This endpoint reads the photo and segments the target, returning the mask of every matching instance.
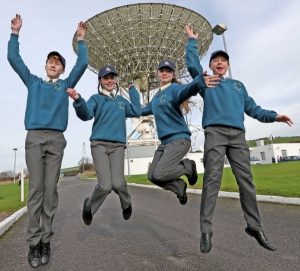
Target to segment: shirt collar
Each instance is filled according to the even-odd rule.
[[[171,85],[171,83],[169,83],[165,85],[161,87],[160,86],[160,90],[164,90],[165,89]]]
[[[102,89],[101,92],[103,94],[110,97],[112,96],[110,95],[111,93],[114,94],[112,90],[112,92],[107,91],[106,89]]]
[[[52,79],[47,76],[46,77],[45,81],[49,83],[54,83],[60,79],[58,78]],[[52,82],[49,81],[52,80]]]

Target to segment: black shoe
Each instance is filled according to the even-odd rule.
[[[245,232],[251,236],[252,237],[254,237],[261,246],[269,250],[274,251],[276,250],[276,247],[272,245],[272,244],[267,238],[262,230],[253,230],[249,228],[245,228]]]
[[[200,246],[200,251],[203,253],[209,253],[212,247],[212,243],[211,240],[213,235],[212,231],[211,233],[201,233]]]
[[[183,194],[180,196],[177,195],[178,198],[180,203],[183,205],[185,205],[187,202],[187,195],[186,191],[187,189],[187,185],[184,181],[184,187]]]
[[[130,219],[130,218],[132,214],[132,206],[131,204],[125,209],[123,209],[123,216],[124,220],[126,220]]]
[[[51,253],[50,242],[46,243],[43,243],[41,240],[40,245],[40,249],[41,261],[41,265],[43,266],[47,265],[50,259]]]
[[[190,161],[192,168],[192,174],[188,176],[187,177],[190,185],[195,185],[198,179],[198,177],[196,165],[195,161],[191,160]]]
[[[86,225],[90,225],[92,221],[93,216],[92,215],[91,211],[91,207],[92,206],[88,205],[89,198],[86,198],[84,201],[82,217],[84,222]]]
[[[29,265],[33,268],[37,268],[41,265],[41,261],[40,248],[39,244],[37,245],[32,245],[29,247],[28,258]]]

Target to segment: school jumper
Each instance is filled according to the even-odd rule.
[[[66,141],[63,134],[67,127],[68,121],[68,115],[69,97],[66,91],[69,88],[73,88],[82,76],[88,65],[88,56],[86,47],[84,41],[78,41],[78,56],[76,64],[67,78],[63,80],[59,79],[52,83],[47,82],[37,76],[32,74],[28,68],[24,63],[19,53],[19,48],[18,35],[11,34],[8,44],[8,60],[10,64],[26,86],[28,91],[25,119],[25,128],[28,132],[26,137],[25,148],[26,162],[29,174],[28,216],[27,242],[31,245],[36,245],[41,241],[44,243],[49,243],[53,235],[52,223],[58,204],[58,200],[57,183],[59,178],[64,149],[66,145]]]
[[[275,111],[266,110],[257,105],[253,99],[249,96],[245,87],[240,81],[228,78],[221,78],[219,84],[213,88],[205,88],[201,89],[200,94],[204,102],[202,121],[205,136],[204,153],[204,165],[205,171],[203,181],[203,187],[201,199],[200,224],[201,233],[212,233],[212,220],[218,194],[220,188],[225,156],[226,155],[236,179],[239,189],[241,205],[248,228],[255,230],[262,230],[260,215],[257,207],[255,186],[254,186],[250,163],[250,152],[245,138],[244,113],[253,118],[265,123],[274,122],[277,114]],[[189,38],[187,44],[186,55],[187,68],[193,78],[204,71],[200,65],[197,47],[197,40],[193,38]]]

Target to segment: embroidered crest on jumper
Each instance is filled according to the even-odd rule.
[[[234,84],[234,88],[239,91],[242,89],[242,83],[238,82],[240,81],[235,81]]]
[[[125,109],[125,104],[122,102],[118,102],[118,107],[123,110]]]
[[[165,95],[161,95],[160,98],[160,103],[164,103],[166,99],[166,95],[164,94]]]

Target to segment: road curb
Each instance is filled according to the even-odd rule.
[[[257,201],[266,202],[285,204],[296,205],[300,205],[300,198],[290,198],[277,196],[257,195]],[[23,207],[23,208],[17,211],[7,218],[1,222],[0,223],[0,236],[2,236],[23,214],[27,212],[27,207]],[[233,192],[226,192],[220,191],[218,197],[232,198],[239,199],[239,193]],[[132,183],[128,183],[128,185],[146,188],[157,189],[163,189],[159,187],[154,185],[147,185]],[[199,189],[190,189],[190,188],[186,190],[189,193],[197,194],[201,195],[203,190]]]
[[[300,205],[300,198],[295,198],[276,196],[260,195],[256,195],[257,201],[266,202],[295,205]],[[218,195],[218,197],[232,198],[239,199],[239,193],[235,192],[226,192],[220,191]],[[153,185],[145,185],[133,183],[128,183],[128,185],[143,187],[155,189],[161,189],[160,187]],[[199,194],[201,195],[203,190],[199,189],[193,189],[187,188],[187,193]]]
[[[4,220],[0,222],[0,236],[2,236],[14,223],[18,221],[23,214],[27,212],[27,208],[26,206],[21,209],[17,211],[10,216],[5,219]]]

